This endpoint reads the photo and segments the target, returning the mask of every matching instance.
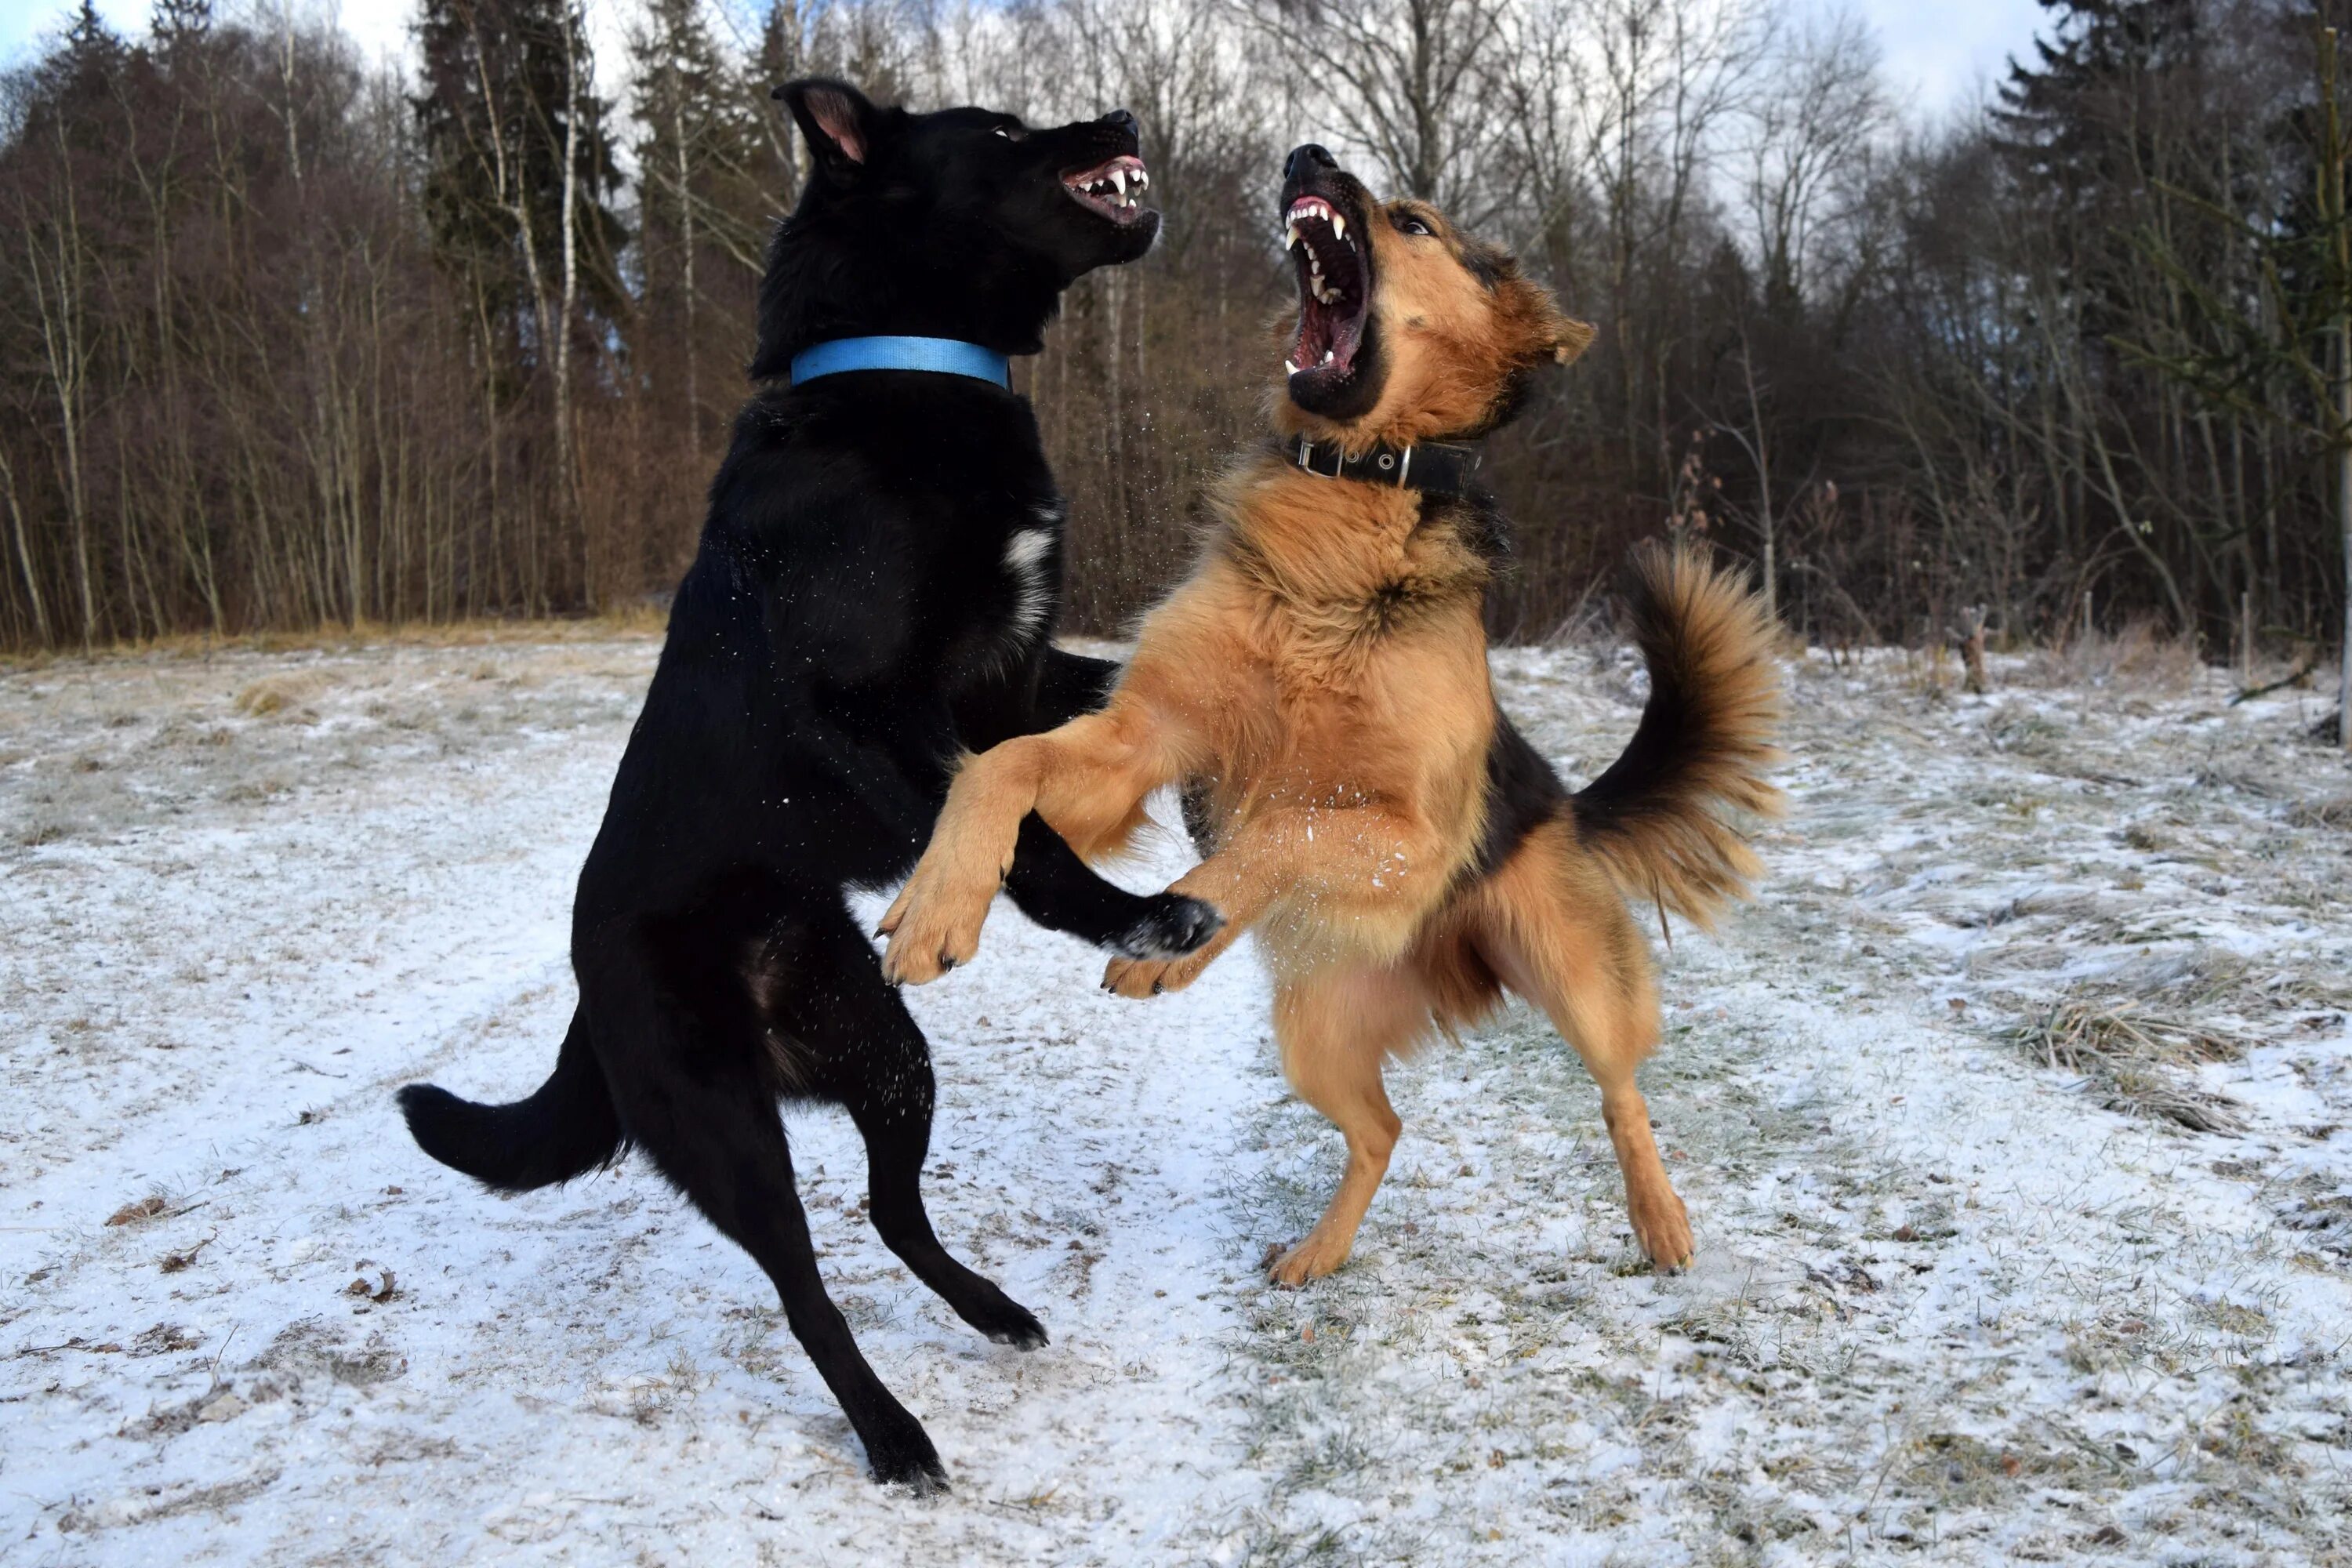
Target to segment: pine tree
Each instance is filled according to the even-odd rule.
[[[106,152],[104,117],[100,111],[110,100],[116,85],[131,58],[131,50],[96,10],[94,0],[81,0],[64,36],[62,47],[42,58],[34,68],[30,102],[54,114],[64,122],[74,143],[101,153]]]
[[[604,123],[608,104],[583,87],[593,67],[578,16],[561,0],[425,0],[418,26],[423,91],[412,100],[428,166],[424,195],[436,253],[445,267],[460,275],[501,338],[518,382],[547,360],[562,278],[565,149],[573,147],[574,242],[580,253],[582,320],[573,328],[592,340],[602,339],[593,321],[617,321],[629,306],[614,262],[626,231],[610,204],[622,183]]]
[[[2174,162],[2147,142],[2153,133],[2179,134],[2177,121],[2155,112],[2171,78],[2195,69],[2201,47],[2196,0],[2040,0],[2052,24],[2036,40],[2037,66],[2013,62],[1991,115],[2000,146],[2033,208],[2067,245],[2060,258],[2072,281],[2087,291],[2083,326],[2094,337],[2103,337],[2119,325],[2109,301],[2099,297],[2140,221],[2152,172]]]

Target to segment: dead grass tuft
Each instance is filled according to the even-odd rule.
[[[2109,1109],[2168,1120],[2198,1132],[2237,1131],[2243,1127],[2234,1101],[2187,1081],[2181,1074],[2200,1064],[2242,1058],[2249,1043],[2241,1037],[2133,998],[2076,993],[2059,1000],[2043,1016],[2011,1031],[2011,1037],[2040,1056],[2050,1068],[2082,1074],[2103,1086]]]
[[[300,708],[323,689],[328,682],[316,673],[296,672],[264,677],[245,686],[233,699],[236,711],[257,718]]]
[[[2177,696],[2189,690],[2202,667],[2195,640],[2169,636],[2151,621],[2140,620],[2112,635],[2097,632],[2072,638],[2061,647],[2035,650],[2027,659],[2021,684],[2042,687],[2090,686],[2138,689]]]
[[[2352,829],[2352,793],[2315,802],[2298,803],[2290,808],[2287,814],[2289,821],[2298,826]]]

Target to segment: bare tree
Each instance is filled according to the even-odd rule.
[[[1259,39],[1274,47],[1290,68],[1318,89],[1311,107],[1328,114],[1345,148],[1368,153],[1389,188],[1444,205],[1474,224],[1488,216],[1496,173],[1486,158],[1502,141],[1503,130],[1484,103],[1484,92],[1505,36],[1504,0],[1377,0],[1370,5],[1328,0],[1253,0],[1241,13]]]
[[[1746,104],[1747,133],[1742,195],[1768,310],[1804,298],[1809,254],[1832,222],[1866,190],[1870,153],[1891,127],[1875,38],[1853,14],[1841,11],[1780,30],[1769,61]]]

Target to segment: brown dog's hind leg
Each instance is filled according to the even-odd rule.
[[[1654,1047],[1662,1033],[1656,987],[1646,946],[1622,898],[1598,866],[1580,854],[1558,826],[1538,829],[1481,890],[1475,936],[1479,949],[1507,987],[1539,1005],[1580,1056],[1601,1089],[1604,1120],[1619,1163],[1636,1239],[1655,1266],[1670,1272],[1690,1263],[1695,1248],[1685,1206],[1667,1178],[1652,1134],[1646,1104],[1635,1083],[1636,1068]]]
[[[1353,968],[1323,973],[1279,986],[1274,1016],[1285,1074],[1297,1094],[1339,1127],[1348,1145],[1348,1164],[1339,1188],[1313,1230],[1271,1263],[1268,1279],[1279,1285],[1295,1287],[1330,1273],[1345,1261],[1370,1204],[1384,1176],[1402,1127],[1385,1094],[1381,1070],[1388,1053],[1407,1047],[1430,1022],[1427,995],[1409,973],[1389,969]]]

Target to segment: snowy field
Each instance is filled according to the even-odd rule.
[[[1281,1089],[1246,950],[1183,994],[1139,1005],[1098,993],[1099,958],[1001,912],[975,967],[914,994],[942,1080],[932,1208],[948,1244],[1040,1314],[1055,1342],[1030,1355],[979,1341],[903,1272],[862,1221],[862,1164],[845,1121],[795,1113],[792,1131],[830,1283],[878,1372],[933,1434],[956,1489],[928,1502],[882,1492],[751,1264],[635,1163],[561,1190],[498,1201],[421,1156],[397,1122],[392,1089],[421,1076],[486,1099],[524,1093],[547,1071],[573,999],[563,951],[570,892],[656,649],[640,638],[78,661],[0,675],[0,1552],[5,1563],[2352,1563],[2352,771],[2303,734],[2328,695],[2286,691],[2232,710],[2224,679],[2147,655],[1997,661],[1998,692],[1971,698],[1902,656],[1791,660],[1790,820],[1759,836],[1773,880],[1713,942],[1678,928],[1664,967],[1670,1035],[1643,1083],[1700,1244],[1693,1272],[1658,1279],[1637,1262],[1594,1092],[1569,1051],[1523,1010],[1392,1075],[1406,1136],[1349,1267],[1301,1293],[1268,1290],[1257,1260],[1311,1222],[1340,1165],[1339,1138]],[[1641,689],[1624,656],[1574,649],[1496,655],[1506,705],[1564,769],[1589,777],[1631,731]],[[1138,886],[1182,863],[1165,845]]]

